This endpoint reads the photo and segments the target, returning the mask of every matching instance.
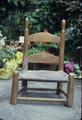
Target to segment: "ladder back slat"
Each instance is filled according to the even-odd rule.
[[[45,52],[41,53],[39,53],[32,55],[28,56],[28,61],[31,63],[57,63],[57,65],[59,61],[59,57]]]
[[[29,41],[32,42],[49,42],[50,43],[51,42],[56,43],[60,43],[60,37],[56,36],[46,32],[38,32],[40,33],[36,33],[29,36]]]

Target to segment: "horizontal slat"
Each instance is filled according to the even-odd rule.
[[[48,42],[51,43],[49,42],[59,43],[60,41],[60,37],[53,35],[47,32],[38,32],[40,33],[31,34],[29,37],[29,41],[34,42]]]
[[[35,97],[37,98],[31,97],[18,97],[18,100],[26,100],[37,101],[50,102],[66,102],[66,99],[62,99],[58,98],[60,99],[48,98],[41,98]]]
[[[59,57],[45,52],[41,52],[43,53],[39,53],[32,55],[28,56],[28,59],[29,63],[57,63],[57,65],[59,61]]]
[[[30,78],[26,79],[28,78],[21,78],[23,77],[19,78],[19,80],[23,80],[32,81],[36,82],[34,81],[39,82],[59,82],[60,81],[62,83],[67,83],[67,80],[59,80],[55,79],[55,80],[50,79],[52,80],[48,79],[36,79],[38,78],[34,79]]]
[[[58,89],[46,88],[27,88],[27,90],[34,90],[37,91],[35,90],[42,91],[56,91]]]
[[[19,94],[24,91],[24,88],[21,88],[18,93]]]
[[[62,92],[66,97],[67,95],[64,91],[60,89],[61,93]]]

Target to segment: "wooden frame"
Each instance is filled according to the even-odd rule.
[[[74,89],[74,81],[73,74],[69,74],[69,78],[67,84],[68,82],[67,93],[66,93],[62,90],[60,88],[60,91],[66,96],[66,100],[65,98],[63,99],[58,98],[60,99],[45,98],[41,98],[37,97],[38,98],[28,97],[22,97],[18,96],[18,72],[15,72],[13,76],[12,89],[11,100],[11,104],[14,104],[14,106],[17,102],[17,100],[25,100],[38,101],[51,102],[51,103],[54,102],[52,103],[58,102],[67,103],[65,104],[69,107],[72,107],[73,103]],[[53,89],[42,89],[44,92],[46,90],[53,91]],[[41,90],[41,88],[39,89],[35,88],[35,90]],[[33,88],[29,88],[32,89],[33,91]]]
[[[29,36],[28,27],[28,19],[26,18],[25,22],[25,26],[24,43],[24,51],[23,62],[23,66],[24,72],[23,70],[22,76],[18,71],[14,72],[13,77],[12,85],[11,100],[11,104],[16,104],[17,100],[26,100],[37,101],[52,102],[50,103],[58,102],[67,103],[65,104],[69,107],[72,107],[73,103],[74,85],[74,81],[73,74],[67,74],[63,71],[64,57],[64,52],[65,40],[64,42],[65,36],[65,20],[62,20],[61,30],[61,34],[60,37],[55,36],[49,33],[43,32],[37,33],[30,35]],[[47,91],[55,91],[55,89],[45,88],[30,88],[27,86],[29,81],[38,82],[52,82],[57,83],[57,87],[56,91],[57,95],[60,95],[61,92],[64,96],[65,94],[65,98],[47,98],[35,97],[37,98],[26,96],[28,97],[19,96],[18,93],[19,95],[22,91],[24,92],[28,90],[32,90]],[[59,58],[58,56],[54,56],[48,53],[42,52],[44,53],[39,53],[34,55],[28,56],[27,50],[28,52],[28,46],[29,42],[37,42],[35,41],[42,42],[49,42],[56,43],[61,46],[60,47]],[[33,70],[33,72],[28,70],[28,62],[35,63],[44,63],[44,62],[49,64],[50,63],[54,63],[59,64],[59,66],[58,71],[46,71],[48,70],[41,71]],[[67,92],[63,91],[63,83],[67,83]],[[19,81],[22,81],[22,89],[19,91],[18,87]]]

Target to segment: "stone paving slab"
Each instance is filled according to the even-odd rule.
[[[71,108],[69,108],[63,105],[52,104],[42,103],[23,103],[21,104],[19,103],[15,105],[11,105],[10,102],[11,86],[12,81],[10,80],[0,80],[0,120],[81,120],[81,81],[79,80],[75,80],[74,90],[75,88],[74,97],[74,106]],[[36,87],[37,85],[39,86],[43,86],[45,85],[41,83],[37,84],[36,82]],[[47,85],[48,87],[48,84]]]

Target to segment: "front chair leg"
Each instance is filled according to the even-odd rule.
[[[18,71],[15,71],[13,74],[12,89],[11,96],[11,104],[15,105],[17,101],[18,89],[18,74],[19,76]]]
[[[74,78],[73,73],[70,73],[69,75],[68,82],[67,95],[67,105],[68,107],[72,107],[73,106],[73,102],[74,92]]]

